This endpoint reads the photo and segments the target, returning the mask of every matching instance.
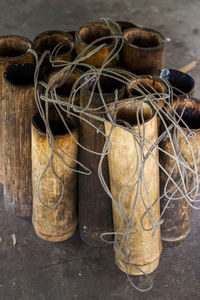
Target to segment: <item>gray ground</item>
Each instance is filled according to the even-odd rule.
[[[0,299],[5,300],[19,299],[23,300],[30,299],[41,300],[46,299],[51,300],[69,300],[73,299],[88,300],[124,300],[128,299],[137,300],[184,300],[188,299],[193,300],[200,299],[200,246],[199,233],[200,229],[199,212],[194,212],[193,216],[191,233],[183,245],[174,249],[163,250],[159,267],[151,276],[154,283],[153,289],[149,292],[144,294],[138,292],[131,288],[124,274],[118,270],[114,263],[114,257],[112,248],[92,248],[81,241],[78,234],[68,241],[54,244],[43,241],[36,237],[30,220],[25,220],[11,216],[4,211],[2,199],[0,203],[0,236],[3,240],[0,244]],[[171,39],[167,46],[166,66],[178,68],[194,60],[200,60],[200,0],[194,0],[150,0],[112,0],[108,1],[102,0],[71,0],[48,0],[10,0],[4,1],[0,0],[0,9],[1,35],[10,34],[17,34],[26,36],[32,39],[39,32],[50,29],[72,30],[89,21],[94,21],[102,17],[110,17],[114,19],[128,20],[136,24],[153,28],[159,30],[167,37]],[[195,96],[198,97],[200,89],[198,85],[200,76],[200,65],[190,72],[196,82]],[[13,247],[11,237],[12,233],[16,233],[17,245]],[[137,278],[137,283],[142,285],[145,279]],[[2,185],[0,191],[2,195]]]

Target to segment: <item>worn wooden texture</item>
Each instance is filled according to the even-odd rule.
[[[31,120],[36,111],[36,106],[34,98],[34,76],[35,66],[31,64],[23,64],[21,65],[12,65],[6,68],[4,75],[2,94],[2,100],[3,147],[4,161],[3,165],[4,175],[4,201],[6,210],[18,216],[25,217],[31,215],[32,207],[32,195],[31,172]]]
[[[89,244],[96,245],[106,245],[100,238],[101,234],[105,232],[112,232],[113,228],[112,219],[112,215],[111,200],[104,190],[100,182],[98,174],[98,167],[100,159],[100,156],[89,152],[79,147],[79,161],[81,162],[93,172],[90,176],[79,174],[78,184],[79,186],[79,227],[81,238]],[[100,133],[98,133],[96,129],[80,119],[80,144],[90,150],[100,153],[102,152],[105,140],[104,136]],[[103,94],[104,99],[107,104],[115,100],[114,91],[117,87],[113,80],[105,78],[105,82],[101,84],[103,91],[106,85],[108,85],[109,90]],[[81,107],[85,107],[87,105],[91,95],[90,84],[84,86],[81,90],[80,103]],[[95,91],[89,108],[96,108],[102,106],[102,101],[99,93]],[[106,156],[103,163],[103,176],[107,185],[109,186],[109,176],[107,158]],[[103,123],[80,113],[80,116],[84,118],[98,128],[103,127],[100,129],[104,131]],[[125,88],[120,86],[118,82],[117,84],[119,89],[119,98],[122,99]]]
[[[60,100],[69,101],[70,93],[71,95],[72,88],[76,81],[83,75],[83,71],[79,70],[81,69],[76,68],[75,70],[68,74],[67,75],[65,80],[65,74],[67,73],[59,72],[54,72],[50,74],[49,79],[50,88],[57,86],[56,90],[57,96],[58,96]],[[77,92],[74,98],[73,99],[73,104],[78,105],[80,105],[80,92]]]
[[[57,52],[56,50],[55,54],[57,54],[52,57],[53,60],[62,60],[72,62],[75,57],[75,43],[73,38],[69,33],[62,31],[57,30],[53,30],[49,31],[46,31],[39,34],[34,38],[33,44],[35,49],[40,57],[46,50],[50,51],[51,54],[52,52],[56,46],[63,43],[63,44],[62,48]],[[49,60],[50,60],[50,55],[47,55],[42,65],[43,68],[47,74],[49,74],[54,70],[55,70],[52,66]]]
[[[77,206],[76,202],[77,184],[77,173],[74,171],[67,168],[59,158],[53,153],[53,166],[56,173],[64,185],[64,193],[61,202],[54,208],[47,208],[56,204],[62,192],[61,184],[56,176],[54,175],[50,166],[48,168],[40,182],[39,192],[41,203],[38,198],[37,190],[40,177],[48,162],[50,155],[50,149],[46,135],[44,125],[39,116],[34,116],[32,124],[32,173],[33,195],[33,211],[32,220],[35,231],[40,238],[53,242],[63,241],[71,237],[75,233],[77,226]],[[50,126],[54,134],[54,139],[66,154],[77,160],[78,152],[78,147],[70,134],[63,126],[61,120],[50,116]],[[60,149],[55,144],[55,150],[62,158],[67,165],[71,168],[76,169],[76,163],[69,158],[64,156]],[[75,139],[78,140],[78,129],[77,124],[73,124],[67,120],[66,121],[70,128]],[[42,203],[43,203],[49,207],[45,207]]]
[[[157,116],[147,102],[143,104],[144,127],[140,126],[140,134],[147,139],[144,143],[143,153],[140,153],[139,146],[135,144],[131,133],[117,126],[113,130],[110,137],[112,146],[111,152],[108,155],[110,182],[112,195],[119,205],[119,212],[117,206],[113,203],[113,212],[114,228],[115,232],[119,232],[124,233],[127,227],[127,222],[123,214],[123,209],[130,220],[133,208],[134,206],[134,214],[130,225],[136,226],[138,232],[130,235],[122,241],[122,234],[116,235],[116,240],[121,243],[122,249],[121,253],[115,242],[114,250],[115,252],[115,261],[118,267],[124,272],[128,271],[130,275],[144,275],[141,271],[134,266],[135,265],[147,274],[153,272],[158,266],[162,248],[160,236],[160,227],[157,228],[154,236],[152,236],[153,230],[147,231],[143,230],[141,223],[146,211],[145,206],[148,210],[150,207],[149,201],[151,202],[153,215],[157,222],[160,216],[160,206],[159,202],[154,204],[159,197],[159,167],[152,155],[148,157],[144,165],[143,174],[144,181],[139,183],[137,182],[141,166],[142,155],[147,155],[147,148],[151,147],[151,143],[155,142],[158,136],[157,123]],[[136,114],[139,104],[132,104],[119,109],[117,115],[117,119],[121,119],[128,122],[135,133],[139,133]],[[147,229],[152,228],[152,221],[148,214],[144,219],[143,225]],[[110,123],[105,122],[105,127],[106,135],[109,135],[111,127]],[[124,199],[124,206],[120,194],[123,188],[128,183],[121,196],[124,196],[129,191],[127,195]],[[155,147],[152,153],[158,160],[158,149]],[[136,193],[140,185],[142,193]],[[126,244],[129,240],[129,247],[126,253]],[[124,254],[125,252],[129,258],[129,262]],[[145,192],[145,184],[149,198]],[[130,232],[135,232],[134,226]],[[132,186],[136,183],[135,187]]]
[[[173,183],[170,179],[168,183],[167,181],[169,177],[160,169],[160,186],[161,196],[164,192],[165,186],[168,193],[168,197],[165,196],[161,199],[161,213],[167,204],[167,207],[163,216],[164,222],[161,227],[161,233],[163,245],[165,247],[173,247],[182,244],[190,231],[190,225],[192,209],[179,190],[175,193],[175,188]],[[178,144],[178,152],[182,147],[181,153],[185,162],[190,168],[194,169],[194,162],[192,158],[192,153],[190,147],[191,145],[194,155],[194,159],[197,165],[197,171],[200,171],[199,166],[200,162],[198,146],[200,150],[200,128],[199,124],[200,114],[200,100],[192,98],[194,99],[190,100],[189,99],[183,115],[184,120],[195,135],[197,146],[192,138],[188,137],[190,145],[186,142],[183,132],[179,131]],[[177,165],[174,167],[175,160],[171,157],[161,151],[160,152],[160,163],[167,172],[170,173],[173,180],[178,183],[180,179],[180,174]],[[174,156],[174,152],[169,138],[166,138],[160,143],[160,147],[168,153]],[[193,189],[193,173],[188,169],[186,169],[188,180],[188,184],[185,178],[184,179],[188,193]],[[184,110],[185,100],[180,100],[176,110],[180,113]],[[180,197],[180,200],[171,200],[168,204],[168,198],[174,193],[173,198]],[[182,127],[186,135],[189,133],[187,128]],[[173,130],[170,131],[171,138],[173,138]],[[184,192],[183,186],[180,184],[181,191]],[[194,197],[193,193],[190,194]]]
[[[110,30],[108,26],[104,23],[93,23],[87,24],[81,27],[76,33],[76,51],[77,55],[80,55],[85,49],[89,45],[97,39],[104,37],[107,37],[113,35]],[[95,66],[95,67],[100,68],[109,55],[113,49],[116,43],[113,38],[109,38],[96,43],[95,43],[86,50],[84,56],[88,54],[98,46],[102,44],[106,44],[104,47],[89,57],[84,60],[84,63]],[[117,63],[117,59],[115,58],[109,62],[106,66],[109,67],[115,66]]]
[[[166,46],[164,37],[158,32],[154,30],[146,28],[136,27],[128,29],[123,32],[123,37],[125,38],[125,42],[122,49],[122,57],[123,65],[129,69],[129,70],[138,75],[159,75],[161,70],[164,66],[165,58],[165,50]]]
[[[30,63],[34,62],[34,58],[32,54],[27,52],[28,48],[32,48],[32,42],[29,40],[23,37],[13,35],[11,36],[1,36],[0,39],[0,182],[4,184],[3,169],[3,159],[2,138],[2,90],[3,74],[6,67],[12,64],[17,63]]]

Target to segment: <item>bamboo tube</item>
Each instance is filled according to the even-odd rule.
[[[125,40],[122,50],[122,59],[124,66],[134,73],[138,75],[159,75],[161,70],[164,66],[165,56],[165,49],[166,47],[165,42],[165,38],[158,32],[152,29],[139,27],[137,27],[128,29],[123,32],[123,36]]]
[[[160,186],[161,196],[164,192],[166,186],[167,194],[161,200],[161,214],[167,205],[167,207],[163,216],[164,222],[161,226],[161,236],[164,247],[174,247],[182,244],[190,232],[191,228],[190,224],[192,211],[191,207],[184,198],[182,193],[186,194],[181,183],[180,187],[181,191],[175,191],[175,187],[174,184],[165,173],[161,169],[160,174]],[[179,130],[177,154],[181,148],[181,153],[184,160],[193,170],[194,168],[194,161],[195,160],[198,172],[200,171],[200,167],[199,151],[197,147],[200,149],[200,127],[199,123],[200,115],[200,100],[192,98],[186,102],[182,100],[175,104],[177,113],[181,114],[184,111],[182,118],[187,125],[195,134],[196,145],[192,137],[188,137],[191,146],[186,141],[182,132]],[[163,167],[171,176],[174,181],[178,184],[180,177],[177,164],[173,170],[175,159],[160,151],[160,162]],[[186,171],[187,175],[187,181],[184,176],[184,179],[188,192],[192,191],[194,182],[196,182],[196,178],[194,181],[194,176],[191,171],[187,169]],[[162,140],[159,146],[168,153],[174,155],[171,142],[170,142],[169,137]],[[182,122],[180,125],[185,134],[189,134],[189,131]],[[177,200],[172,199],[169,203],[170,195],[174,198],[181,198]],[[193,161],[190,146],[192,148],[194,156]],[[171,138],[173,138],[173,130],[170,131]],[[194,197],[192,192],[190,196]]]
[[[50,31],[46,31],[39,34],[35,37],[33,43],[35,48],[39,55],[40,57],[47,49],[51,54],[54,49],[57,46],[59,50],[54,53],[55,55],[54,54],[52,58],[55,62],[55,60],[62,60],[71,62],[74,59],[75,55],[75,45],[73,37],[70,34],[63,31],[56,30],[52,30]],[[51,55],[47,55],[47,56],[42,65],[45,71],[49,74],[51,73],[53,69],[49,60]],[[59,45],[60,45],[60,49],[59,49]]]
[[[26,51],[29,49],[32,49],[32,42],[26,38],[19,36],[14,35],[10,35],[8,36],[1,36],[0,39],[0,182],[4,184],[3,171],[3,159],[2,138],[2,92],[3,74],[6,67],[13,64],[18,63],[30,63],[34,62],[34,58],[32,54]]]
[[[68,101],[70,97],[70,96],[73,86],[78,79],[83,75],[83,71],[77,68],[74,70],[65,77],[65,73],[61,72],[60,73],[56,72],[51,73],[49,77],[49,83],[52,89],[54,87],[56,88],[56,92],[59,98],[65,101]],[[80,105],[80,93],[78,92],[73,98],[73,103],[76,105]]]
[[[98,68],[100,68],[104,62],[115,46],[116,44],[115,40],[112,38],[106,38],[107,37],[111,36],[115,33],[112,33],[110,27],[104,23],[98,22],[97,23],[93,23],[87,24],[79,28],[79,29],[76,33],[76,51],[77,55],[81,54],[85,49],[85,48],[97,39],[105,37],[105,38],[104,40],[97,42],[90,46],[88,50],[85,52],[84,56],[85,56],[100,45],[102,44],[106,44],[104,47],[89,57],[84,60],[84,63],[92,65]],[[108,67],[115,66],[117,62],[116,58],[114,58],[110,63],[106,65]],[[111,28],[115,31],[115,27]]]
[[[35,65],[31,64],[18,64],[8,66],[4,73],[3,88],[2,93],[3,99],[2,104],[3,144],[4,162],[3,166],[4,172],[4,201],[6,210],[18,216],[25,217],[31,215],[32,207],[32,195],[31,172],[31,120],[36,111],[36,106],[34,98],[34,79]],[[39,77],[40,80],[44,80],[44,75],[42,72]]]
[[[118,202],[118,207],[113,203],[113,211],[114,231],[122,234],[116,234],[115,246],[114,247],[116,264],[122,271],[132,275],[143,275],[143,271],[148,274],[154,271],[158,266],[162,248],[160,236],[160,227],[157,228],[153,237],[152,222],[148,214],[145,215],[147,208],[158,222],[160,215],[160,203],[156,202],[159,197],[159,167],[152,155],[148,156],[144,165],[143,174],[143,180],[138,183],[138,177],[141,176],[140,171],[142,166],[143,158],[147,153],[147,149],[151,148],[152,143],[156,141],[158,137],[157,124],[157,116],[154,110],[148,103],[134,102],[127,101],[117,106],[117,123],[119,119],[129,123],[134,133],[139,135],[139,128],[137,124],[137,113],[139,108],[144,120],[144,125],[140,124],[140,131],[141,139],[137,138],[139,143],[145,138],[143,152],[144,153],[140,153],[140,149],[138,144],[134,142],[133,135],[125,129],[119,127],[118,125],[114,127],[110,137],[112,147],[108,157],[111,190],[113,198]],[[122,241],[122,235],[125,231],[127,227],[127,220],[124,216],[123,212],[124,210],[133,228],[128,230],[132,233]],[[106,135],[109,135],[111,128],[111,124],[105,120],[105,127]],[[127,193],[123,203],[120,194],[125,184],[127,185],[123,192],[123,196]],[[158,149],[154,147],[152,153],[158,160]],[[150,231],[143,230],[141,223],[144,216],[143,226]],[[117,245],[116,240],[121,246],[121,252]],[[134,208],[134,214],[131,220],[131,215]],[[126,250],[127,241],[130,247]],[[114,110],[113,106],[110,107],[111,112]],[[152,207],[152,211],[150,209],[150,200]],[[141,190],[137,195],[138,189]],[[137,229],[139,231],[134,234]],[[147,194],[149,195],[149,200]]]
[[[47,139],[45,125],[39,114],[33,118],[32,125],[32,173],[33,195],[33,210],[32,221],[36,234],[42,239],[53,242],[63,241],[70,238],[75,233],[77,225],[76,192],[77,175],[76,172],[67,168],[55,153],[53,155],[53,165],[55,172],[64,185],[64,192],[63,197],[60,203],[56,205],[62,191],[60,182],[53,173],[51,168],[49,165],[40,182],[40,177],[46,166],[50,157],[51,150]],[[65,153],[75,159],[77,159],[78,151],[78,147],[71,135],[67,130],[59,117],[51,112],[49,118],[50,127],[57,143]],[[55,145],[55,150],[63,159],[66,164],[71,168],[76,169],[76,163],[71,158],[64,156],[60,149]],[[77,124],[67,119],[65,119],[74,137],[78,140],[78,129]],[[39,186],[39,190],[40,200],[38,197],[37,190]],[[54,204],[55,208],[51,208]]]
[[[89,152],[79,147],[79,160],[93,172],[88,176],[79,173],[78,186],[79,184],[79,227],[81,238],[86,242],[94,246],[103,246],[107,245],[101,239],[101,234],[107,232],[112,232],[113,228],[112,219],[112,214],[111,201],[104,190],[100,182],[98,175],[98,167],[100,159],[100,156]],[[80,119],[80,144],[90,150],[100,153],[102,152],[105,140],[104,136],[91,126],[84,121]],[[108,103],[114,101],[115,97],[114,90],[119,89],[119,99],[123,98],[125,87],[116,80],[101,76],[100,82],[105,102]],[[80,99],[80,105],[82,109],[87,106],[91,95],[91,91],[94,83],[90,81],[81,88]],[[96,108],[102,106],[102,101],[98,90],[95,91],[88,109]],[[102,172],[106,183],[109,185],[109,179],[107,159],[105,157],[103,164]],[[80,116],[84,118],[98,128],[102,127],[102,122],[96,120],[81,113]],[[88,77],[84,79],[88,81]]]

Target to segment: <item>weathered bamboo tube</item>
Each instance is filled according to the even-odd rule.
[[[152,29],[139,27],[138,27],[128,29],[123,32],[123,36],[125,40],[122,50],[122,59],[124,66],[134,73],[138,75],[159,75],[161,70],[164,66],[165,56],[165,50],[166,46],[165,39],[162,34]]]
[[[57,45],[59,50],[55,51],[55,55],[51,58],[54,60],[62,60],[71,62],[74,59],[75,55],[75,43],[73,37],[69,34],[63,31],[56,30],[52,30],[50,31],[46,31],[39,34],[35,37],[33,43],[35,48],[39,55],[40,57],[47,49],[51,54],[54,49]],[[51,56],[47,55],[46,59],[44,61],[43,65],[42,65],[45,71],[50,74],[51,73],[53,69],[49,60]],[[59,43],[60,45],[60,50],[59,47]]]
[[[161,236],[164,247],[175,247],[183,243],[190,232],[191,228],[190,224],[192,211],[191,207],[181,193],[181,191],[184,192],[183,185],[180,186],[181,190],[175,192],[176,189],[174,184],[165,173],[161,169],[160,174],[160,187],[161,195],[163,195],[166,187],[167,194],[161,200],[161,214],[166,206],[167,206],[163,216],[164,221],[161,227]],[[181,114],[184,111],[182,118],[191,131],[195,133],[196,146],[192,138],[188,137],[192,151],[193,149],[194,160],[192,159],[192,154],[189,145],[185,140],[183,133],[179,130],[178,145],[178,150],[180,149],[185,162],[194,170],[194,161],[195,160],[198,173],[200,170],[200,163],[199,152],[197,146],[200,148],[200,127],[199,123],[200,117],[200,100],[192,98],[187,100],[187,102],[181,100],[175,104],[177,113]],[[160,162],[162,166],[171,176],[177,184],[180,179],[180,174],[177,166],[173,169],[175,159],[160,151]],[[168,153],[174,155],[171,142],[170,142],[169,137],[162,140],[160,147]],[[193,178],[194,176],[191,171],[187,169],[187,177],[186,186],[189,193],[193,188]],[[180,122],[180,125],[185,134],[189,133],[188,129],[184,127],[184,123]],[[171,199],[169,203],[170,195],[174,198],[180,197],[180,199],[176,200]],[[173,137],[173,132],[171,129],[170,136]],[[190,196],[194,197],[192,192]]]
[[[117,123],[119,119],[129,123],[134,133],[139,134],[139,127],[137,123],[137,113],[140,105],[140,115],[142,115],[144,120],[144,125],[140,120],[140,135],[146,139],[144,143],[143,153],[140,152],[139,144],[134,143],[133,135],[126,130],[116,125],[113,130],[110,137],[112,148],[108,156],[111,191],[112,195],[119,205],[119,212],[114,202],[112,206],[113,210],[114,231],[122,234],[117,234],[114,246],[116,264],[122,271],[132,275],[143,275],[142,271],[148,274],[154,271],[158,267],[162,246],[160,236],[160,227],[157,228],[153,237],[152,220],[148,214],[145,215],[147,208],[152,216],[158,221],[160,216],[160,206],[159,201],[156,203],[159,198],[159,167],[152,155],[147,158],[143,168],[143,180],[137,183],[142,165],[142,156],[147,154],[147,148],[150,149],[152,144],[158,139],[157,120],[157,115],[151,106],[147,103],[137,102],[133,103],[133,99],[117,106]],[[128,223],[123,214],[123,209],[131,222],[130,226],[136,226],[131,230],[129,227],[129,231],[133,233],[128,236],[122,242],[122,235],[126,229]],[[111,124],[105,120],[105,127],[106,135],[109,135],[111,128]],[[120,199],[120,193],[126,183],[129,183],[123,192],[123,196],[129,191],[124,200]],[[151,153],[158,159],[158,150],[155,146]],[[150,231],[143,230],[141,223],[144,216],[143,226]],[[116,240],[118,241],[121,247],[121,252],[117,245]],[[129,240],[129,247],[126,252],[126,244]],[[134,213],[131,221],[131,215],[134,208]],[[150,209],[150,202],[152,206],[152,212]],[[141,191],[137,194],[138,187]],[[111,113],[114,108],[111,106]],[[134,234],[137,229],[139,231]],[[121,215],[123,219],[122,223]],[[148,192],[149,198],[147,197]]]
[[[62,161],[53,153],[53,165],[55,172],[64,185],[64,193],[61,202],[57,205],[59,197],[61,196],[62,191],[61,184],[52,171],[51,166],[49,166],[40,181],[41,175],[45,168],[49,160],[51,151],[46,134],[45,124],[39,115],[33,117],[32,126],[32,173],[33,195],[33,210],[32,221],[36,234],[42,239],[53,242],[63,241],[70,238],[75,233],[77,226],[77,206],[76,202],[77,180],[77,173],[74,171],[66,167]],[[74,159],[77,159],[78,153],[78,147],[71,135],[67,130],[62,121],[55,113],[51,112],[49,115],[49,123],[56,142],[66,154],[70,156]],[[54,149],[63,159],[66,164],[72,169],[76,169],[76,163],[71,158],[64,156],[56,144]],[[78,127],[76,123],[66,118],[65,120],[71,131],[74,138],[78,140]],[[39,186],[39,190],[40,200],[37,191]]]
[[[2,105],[2,119],[3,147],[4,161],[3,165],[4,175],[4,201],[6,210],[18,216],[25,217],[31,215],[32,207],[32,195],[31,172],[31,120],[36,111],[36,106],[34,96],[34,79],[35,65],[31,64],[18,64],[8,66],[4,73],[2,94],[3,98]],[[39,77],[40,80],[44,80],[44,75],[42,72]]]
[[[53,82],[52,83],[50,87],[52,88],[55,87],[56,89],[57,96],[61,99],[65,101],[68,101],[70,97],[70,96],[73,86],[78,79],[83,75],[83,71],[77,68],[74,70],[66,75],[65,73],[61,72],[54,72],[50,74],[49,79],[49,83]],[[79,105],[80,103],[80,92],[77,92],[75,96],[73,98],[73,102],[75,105]]]
[[[102,66],[102,65],[109,55],[115,46],[116,44],[115,40],[112,38],[107,38],[108,37],[113,35],[113,34],[108,26],[104,23],[99,22],[97,23],[93,23],[87,24],[79,28],[79,29],[76,33],[76,51],[77,55],[81,54],[84,49],[93,42],[98,39],[101,38],[106,37],[101,41],[99,41],[90,46],[88,50],[85,52],[84,56],[85,56],[100,45],[102,44],[106,44],[104,47],[89,57],[84,60],[84,63],[91,65],[92,65],[98,68]],[[110,63],[106,65],[108,67],[115,66],[117,62],[117,58],[114,58]],[[112,30],[115,30],[114,26]]]
[[[86,242],[94,246],[106,246],[107,244],[101,240],[101,234],[107,232],[112,232],[113,228],[112,213],[111,200],[104,190],[98,176],[98,167],[100,159],[100,156],[89,152],[79,147],[79,160],[93,172],[89,176],[81,174],[79,174],[78,184],[79,188],[79,227],[81,238]],[[80,144],[88,149],[98,153],[102,152],[105,140],[104,136],[91,126],[84,121],[80,119]],[[100,80],[104,99],[107,104],[113,102],[115,98],[114,90],[119,89],[119,99],[123,98],[125,87],[116,80],[111,79],[107,77],[102,76]],[[81,88],[80,99],[80,105],[82,109],[87,105],[91,95],[91,91],[94,84],[94,81],[90,81]],[[96,108],[102,106],[102,101],[99,92],[95,89],[89,109]],[[109,179],[107,158],[105,158],[103,164],[102,173],[106,183],[109,187]],[[98,129],[103,123],[85,115],[80,112],[80,116],[95,125]]]
[[[28,52],[28,49],[32,49],[33,47],[32,43],[29,39],[19,36],[14,35],[10,35],[8,36],[1,36],[0,39],[0,182],[4,184],[3,171],[3,159],[2,138],[2,90],[3,74],[6,67],[13,64],[18,63],[30,63],[34,62],[34,58],[32,54]]]
[[[189,75],[178,70],[174,69],[163,69],[161,72],[161,77],[169,81],[170,85],[171,84],[174,95],[174,98],[178,97],[183,99],[187,97],[186,96],[187,94],[189,97],[193,96],[194,93],[195,83],[194,79]]]

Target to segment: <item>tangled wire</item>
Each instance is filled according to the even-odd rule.
[[[200,155],[198,137],[199,133],[197,129],[193,130],[187,120],[188,106],[192,100],[185,94],[174,89],[166,79],[156,76],[138,76],[121,68],[107,67],[111,61],[118,58],[124,42],[120,28],[116,23],[109,19],[103,19],[110,29],[112,36],[100,38],[90,44],[71,62],[55,59],[58,53],[64,45],[64,42],[57,45],[52,53],[44,52],[40,60],[34,50],[29,50],[35,55],[37,64],[35,74],[35,99],[39,113],[45,124],[48,141],[51,152],[46,166],[40,177],[37,188],[37,193],[40,203],[49,209],[54,209],[61,203],[64,192],[64,184],[56,173],[53,164],[53,155],[57,156],[65,166],[75,172],[88,176],[92,173],[88,166],[68,155],[56,142],[49,123],[49,108],[54,107],[67,130],[71,135],[78,147],[83,149],[100,157],[98,169],[99,179],[107,195],[111,198],[113,209],[119,218],[114,232],[106,232],[101,236],[104,242],[113,243],[119,259],[125,267],[130,284],[140,291],[146,291],[152,288],[152,280],[139,266],[134,263],[134,255],[133,248],[134,238],[142,231],[150,233],[152,238],[160,235],[160,226],[163,222],[163,216],[167,207],[171,201],[185,200],[185,203],[195,209],[199,209],[196,199],[198,195]],[[116,194],[111,184],[111,190],[105,180],[102,170],[103,161],[108,157],[109,167],[112,160],[112,152],[115,147],[113,142],[117,132],[123,133],[130,143],[127,147],[132,147],[132,155],[129,150],[126,154],[134,156],[134,164],[131,168],[127,168],[127,177],[124,184]],[[105,138],[105,142],[101,152],[95,152],[81,144],[74,135],[68,124],[64,115],[71,119],[78,118],[81,122],[85,122]],[[52,206],[48,206],[41,198],[40,193],[41,180],[49,167],[60,183],[63,190]],[[86,59],[104,47],[108,38],[112,38],[115,42],[114,46],[100,68],[85,63]],[[114,101],[108,103],[104,98],[104,93],[101,78],[112,79],[124,86],[126,91],[124,97],[119,97],[119,89],[113,90]],[[85,68],[86,72],[81,75],[74,83],[67,101],[61,98],[57,93],[57,89],[63,85],[76,68]],[[47,83],[38,80],[38,75],[42,64],[48,55],[53,68],[58,69]],[[140,274],[144,274],[149,279],[149,286],[143,289],[133,283],[129,274],[129,265],[133,266]],[[159,189],[159,178],[155,178],[149,185],[149,178],[151,170],[147,172],[147,166],[151,159],[151,165],[163,179],[161,194],[152,195],[152,189]],[[83,106],[75,101],[82,88],[89,84],[91,88],[87,105]],[[57,147],[64,155],[75,162],[79,168],[71,169],[56,150]],[[98,93],[102,104],[95,108],[91,106],[94,93]],[[149,134],[148,123],[155,118],[157,126],[153,134]],[[139,221],[135,221],[138,205],[143,207],[144,213]],[[160,215],[158,215],[159,204],[163,199],[167,199]],[[116,239],[112,242],[106,239],[108,235],[114,235]],[[97,127],[91,120],[97,120],[101,125]],[[156,81],[163,88],[157,89],[154,84]],[[92,51],[88,51],[98,41],[98,45]],[[134,116],[128,117],[128,111],[132,112]],[[118,159],[123,160],[123,156]]]

